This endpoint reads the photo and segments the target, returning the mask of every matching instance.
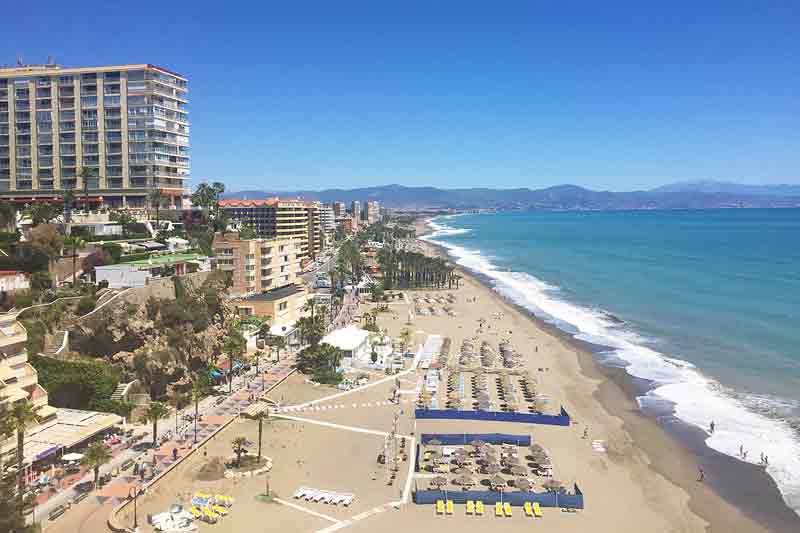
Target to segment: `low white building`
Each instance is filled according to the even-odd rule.
[[[0,270],[0,292],[7,293],[5,292],[12,293],[18,290],[27,289],[31,288],[28,276],[22,272],[14,270]]]
[[[324,337],[321,342],[329,344],[338,348],[343,351],[343,358],[341,364],[344,368],[362,366],[371,363],[371,349],[369,341],[370,332],[359,328],[355,326],[347,326],[347,327],[335,330]]]
[[[173,253],[186,251],[190,248],[188,240],[177,237],[171,237],[166,239],[166,241],[169,252]]]

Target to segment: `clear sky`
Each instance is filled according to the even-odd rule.
[[[44,62],[49,54],[68,66],[141,62],[158,64],[189,76],[193,184],[206,180],[225,180],[229,190],[347,187],[400,183],[405,185],[531,187],[567,183],[612,190],[646,188],[677,180],[712,179],[750,183],[800,183],[800,7],[796,1],[587,2],[439,1],[199,2],[90,2],[1,0],[0,63]]]

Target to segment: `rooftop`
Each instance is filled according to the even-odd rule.
[[[366,341],[370,334],[370,332],[351,325],[334,331],[324,337],[321,342],[329,344],[343,350],[353,350]]]
[[[275,301],[303,292],[301,288],[293,284],[271,290],[267,292],[250,295],[242,298],[243,301]]]
[[[154,256],[148,259],[138,260],[121,264],[131,265],[136,267],[165,266],[188,261],[196,261],[201,257],[200,254],[192,253],[186,254],[173,254]]]
[[[23,75],[27,74],[31,75],[53,73],[68,73],[72,71],[82,71],[86,72],[143,69],[155,69],[180,78],[185,81],[188,81],[183,75],[162,67],[152,64],[125,64],[115,65],[67,67],[53,63],[49,64],[44,64],[0,65],[0,76],[13,75]]]
[[[222,200],[218,203],[222,207],[242,207],[246,208],[253,207],[258,207],[275,206],[288,203],[305,207],[310,207],[316,205],[316,203],[298,199],[284,199],[276,197],[265,199],[228,199]]]

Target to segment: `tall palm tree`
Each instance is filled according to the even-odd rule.
[[[160,225],[160,207],[163,200],[164,196],[161,189],[154,187],[148,194],[148,200],[150,204],[155,206],[156,218],[156,231]]]
[[[69,224],[71,223],[71,216],[72,210],[75,200],[75,195],[73,189],[65,189],[62,194],[62,198],[64,214],[64,220],[67,227],[67,233],[70,234],[71,233]]]
[[[143,415],[143,421],[152,423],[153,427],[153,445],[155,448],[157,441],[157,433],[158,421],[168,415],[170,411],[167,405],[162,402],[155,401],[150,403]]]
[[[77,258],[77,250],[82,249],[86,244],[85,240],[78,236],[70,236],[65,238],[64,243],[65,247],[72,249],[73,277],[73,287],[77,285],[77,264],[76,266]]]
[[[260,463],[262,454],[262,445],[263,425],[263,421],[269,418],[269,413],[265,410],[263,411],[259,411],[253,415],[250,416],[251,419],[258,421],[258,463]]]
[[[28,399],[16,402],[11,409],[10,415],[11,424],[17,435],[17,491],[18,509],[21,514],[23,511],[23,498],[25,486],[25,480],[23,464],[24,462],[24,439],[26,430],[37,423],[37,417],[36,413],[38,409]]]
[[[92,177],[94,173],[93,170],[87,167],[82,167],[79,172],[82,181],[84,196],[84,209],[88,214],[89,210],[89,187],[88,178]]]
[[[15,226],[16,218],[16,210],[14,206],[10,201],[2,200],[0,203],[0,226],[5,230],[13,231]]]
[[[222,349],[228,354],[230,367],[228,373],[229,389],[229,393],[232,393],[233,372],[235,362],[239,361],[246,349],[246,340],[241,333],[239,324],[235,323],[228,328],[228,333]]]
[[[175,433],[177,438],[179,419],[179,411],[187,405],[188,396],[182,392],[175,388],[170,396],[170,403],[175,411]]]
[[[87,449],[81,462],[93,470],[94,476],[94,485],[96,489],[99,478],[99,471],[102,465],[106,464],[111,460],[112,456],[111,452],[105,444],[101,442],[93,442]]]

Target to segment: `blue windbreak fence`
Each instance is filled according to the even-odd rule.
[[[562,406],[559,415],[530,414],[509,412],[460,410],[448,409],[444,410],[438,409],[415,409],[415,417],[418,419],[442,419],[465,420],[477,420],[552,425],[565,426],[569,426],[570,422],[570,416]]]
[[[578,486],[574,484],[574,493],[558,492],[546,492],[542,493],[520,492],[501,493],[494,491],[454,491],[432,490],[418,490],[413,493],[412,500],[418,504],[432,504],[439,500],[450,500],[455,503],[462,504],[469,500],[476,501],[481,501],[485,504],[493,504],[497,502],[507,502],[514,506],[523,506],[525,502],[538,502],[541,507],[552,507],[584,509],[584,497]]]
[[[457,434],[421,434],[420,439],[422,444],[427,444],[432,440],[437,440],[443,445],[466,445],[475,440],[480,440],[490,444],[513,444],[519,446],[530,446],[531,442],[531,435],[518,435],[495,433],[480,434],[472,433],[459,433]]]

